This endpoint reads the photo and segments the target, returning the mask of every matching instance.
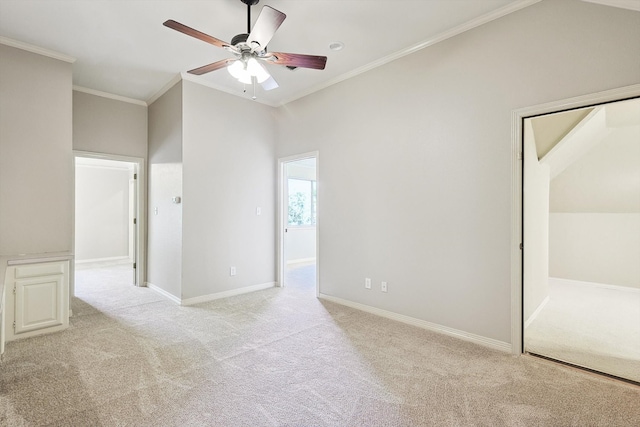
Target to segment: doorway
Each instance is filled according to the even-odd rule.
[[[114,285],[141,286],[144,282],[143,273],[144,261],[144,221],[142,208],[144,159],[84,152],[74,152],[75,190],[74,231],[74,253],[75,259],[71,295],[76,296],[79,288],[83,291],[97,291],[102,286]]]
[[[594,104],[584,107],[524,117],[522,122],[524,163],[523,180],[523,288],[522,293],[523,351],[640,383],[640,265],[637,261],[640,257],[640,97]]]
[[[318,178],[318,152],[284,158],[279,160],[280,181],[279,230],[280,249],[279,254],[279,282],[280,286],[294,287],[300,290],[315,292],[316,297],[319,293],[318,272]]]

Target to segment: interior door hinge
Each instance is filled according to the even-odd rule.
[[[136,180],[137,178],[137,173],[134,173],[134,178],[132,179]]]
[[[14,320],[13,322],[13,327],[14,331],[16,327],[16,323]]]
[[[134,261],[133,265],[133,269],[136,269],[136,264]]]
[[[517,158],[518,160],[522,160],[523,158],[523,152],[518,152],[517,154]]]
[[[523,250],[523,243],[520,243],[519,248],[521,250]]]
[[[137,218],[135,218],[134,217],[133,222],[134,225],[137,224]]]
[[[14,285],[13,292],[15,295],[16,293],[16,285]]]

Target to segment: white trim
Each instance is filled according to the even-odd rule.
[[[145,282],[145,286],[161,295],[171,301],[179,305],[181,304],[181,299],[178,297],[153,284],[149,282]]]
[[[512,177],[511,181],[512,195],[511,222],[511,340],[512,354],[522,354],[522,328],[524,324],[522,305],[523,300],[522,291],[522,252],[518,247],[522,240],[522,157],[518,154],[522,153],[522,122],[524,118],[571,109],[578,108],[640,96],[640,83],[629,86],[595,93],[515,110],[512,113]]]
[[[54,262],[59,261],[63,261],[67,260],[71,262],[74,257],[71,253],[61,252],[62,253],[42,254],[31,254],[27,256],[6,257],[7,259],[6,265],[9,266],[29,264],[40,263]]]
[[[80,260],[76,259],[74,264],[85,264],[101,262],[119,261],[128,260],[130,259],[129,256],[118,256],[114,257],[109,257],[90,259]]]
[[[629,287],[625,286],[606,284],[599,283],[595,282],[590,282],[578,280],[561,278],[556,278],[550,277],[549,279],[550,281],[563,282],[572,286],[578,286],[596,288],[606,289],[624,292],[640,293],[640,288]]]
[[[640,0],[582,0],[582,1],[601,5],[620,8],[637,11],[640,11]]]
[[[242,91],[243,86],[235,86],[229,87],[215,84],[205,79],[204,77],[182,72],[181,74],[182,80],[187,81],[206,87],[226,93],[236,96],[239,96],[250,101],[260,103],[272,107],[277,107],[281,104],[275,104],[268,101],[260,97],[253,99],[248,98],[242,96]]]
[[[386,318],[435,332],[450,336],[487,347],[505,352],[511,352],[511,344],[501,341],[470,333],[408,316],[354,302],[331,296],[324,294],[320,294],[319,298],[342,305],[366,312]]]
[[[537,317],[547,304],[548,304],[549,300],[549,296],[546,296],[545,298],[532,314],[529,317],[526,321],[523,328],[527,329],[530,325]]]
[[[502,7],[451,29],[435,35],[424,41],[389,55],[315,86],[279,103],[277,106],[281,106],[351,78],[428,47],[436,44],[487,23],[542,1],[543,0],[520,0],[508,4]]]
[[[276,286],[276,282],[269,282],[267,283],[259,284],[231,290],[185,299],[181,299],[181,305],[186,306],[207,302],[219,299],[226,298],[239,295],[272,288]]]
[[[177,74],[166,84],[150,98],[145,102],[148,106],[155,102],[157,100],[163,95],[171,89],[176,84],[182,80],[182,78],[181,74]]]
[[[55,59],[70,63],[74,63],[76,60],[76,58],[51,50],[19,41],[5,37],[0,36],[0,44],[5,45],[23,50],[37,54]]]
[[[144,106],[148,106],[146,102],[141,100],[131,98],[109,93],[97,90],[75,85],[72,86],[73,90],[76,91],[110,99],[129,103]]]
[[[147,185],[146,180],[146,162],[145,158],[94,152],[90,152],[78,150],[73,150],[74,162],[74,166],[73,171],[75,184],[75,158],[80,157],[128,162],[136,164],[137,182],[137,209],[135,213],[137,222],[136,272],[136,282],[137,286],[143,286],[146,278],[146,210],[147,197],[146,192]],[[75,212],[73,219],[74,223],[72,241],[73,249],[75,252]],[[70,295],[75,295],[75,286],[73,284]],[[71,276],[73,280],[75,275],[75,269],[71,269]],[[75,201],[75,185],[74,184],[73,197]],[[71,283],[74,283],[72,279]]]
[[[237,96],[240,96],[240,88],[237,90],[223,86],[214,84],[206,80],[202,77],[182,72],[173,77],[170,81],[151,97],[146,101],[146,105],[150,105],[162,96],[180,81],[187,81],[222,92]],[[272,107],[277,107],[279,104],[270,103],[261,98],[257,98],[256,100],[250,100],[253,102],[257,102]]]
[[[320,168],[320,160],[319,151],[314,151],[283,157],[278,159],[278,178],[277,201],[277,275],[278,282],[276,286],[284,287],[284,270],[285,266],[284,247],[284,230],[287,226],[284,222],[285,203],[284,196],[284,186],[286,181],[284,180],[285,168],[285,163],[306,159],[315,158],[316,162],[316,205],[320,206],[320,178],[319,174]],[[316,297],[320,297],[320,235],[320,216],[318,209],[316,212],[316,222],[315,226],[316,232]]]

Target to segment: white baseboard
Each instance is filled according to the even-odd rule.
[[[156,292],[173,302],[180,305],[182,300],[178,297],[153,284],[149,282],[145,282],[145,286],[152,290]]]
[[[118,256],[116,257],[97,258],[93,259],[75,260],[75,264],[86,264],[90,263],[107,262],[119,261],[130,260],[129,256]]]
[[[428,330],[457,338],[474,343],[505,352],[511,353],[512,349],[512,344],[463,331],[407,316],[381,309],[323,294],[319,294],[319,298],[366,312],[383,317]]]
[[[525,329],[529,327],[530,325],[537,317],[549,301],[549,296],[547,295],[546,297],[536,309],[529,317],[526,321],[524,327]]]
[[[600,283],[583,281],[570,279],[549,277],[550,282],[554,281],[561,282],[575,286],[581,286],[608,289],[625,292],[640,293],[640,288],[629,287],[617,285],[603,284]]]
[[[192,305],[229,297],[248,293],[262,290],[271,288],[276,286],[276,282],[269,282],[267,283],[259,284],[231,290],[195,297],[181,300],[181,305],[185,306]]]

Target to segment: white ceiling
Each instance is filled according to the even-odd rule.
[[[236,34],[246,32],[246,6],[238,0],[181,1],[133,0],[128,1],[106,0],[0,0],[0,36],[48,49],[76,58],[73,65],[74,85],[144,101],[148,101],[181,72],[232,56],[224,50],[164,27],[163,21],[172,19],[228,42]],[[537,0],[263,0],[251,9],[254,22],[264,4],[286,13],[287,17],[269,45],[269,50],[328,56],[328,62],[325,71],[302,69],[293,71],[271,64],[269,70],[281,87],[269,92],[258,90],[259,101],[271,105],[279,105],[309,93],[368,65],[469,23],[476,24],[505,14],[538,1]],[[218,89],[243,96],[243,87],[223,69],[197,79]],[[327,48],[332,41],[341,41],[346,45],[343,50],[335,52]]]
[[[76,58],[73,68],[74,85],[147,102],[182,72],[231,56],[226,51],[162,26],[165,20],[172,19],[228,42],[235,35],[246,31],[246,6],[238,0],[83,0],[0,0],[0,36],[5,43],[15,40]],[[288,16],[268,46],[270,51],[324,55],[329,58],[325,71],[302,69],[292,71],[273,64],[268,68],[281,87],[266,93],[258,88],[258,101],[270,105],[280,105],[440,40],[535,3],[541,0],[263,0],[251,10],[254,22],[265,3],[284,13]],[[192,78],[214,88],[245,97],[242,86],[223,69],[204,76]],[[640,0],[584,0],[639,10]],[[346,47],[340,51],[331,51],[328,47],[332,41],[342,41]]]

